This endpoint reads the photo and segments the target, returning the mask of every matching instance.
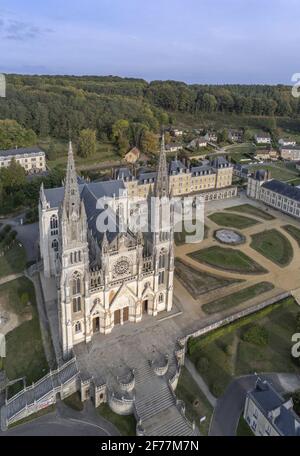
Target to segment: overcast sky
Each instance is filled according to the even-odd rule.
[[[160,79],[170,79],[204,83],[290,83],[292,74],[300,72],[300,0],[8,0],[0,0],[0,72],[11,73],[76,74],[115,75],[135,77],[141,77],[147,80]]]

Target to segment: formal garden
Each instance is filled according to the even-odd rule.
[[[244,216],[244,215],[235,214],[224,212],[217,212],[210,215],[209,219],[220,226],[241,229],[245,229],[260,223],[260,222],[252,218]]]
[[[233,378],[233,377],[258,372],[283,372],[300,373],[300,366],[299,359],[291,357],[292,336],[299,328],[299,319],[300,311],[299,306],[294,299],[290,297],[252,314],[198,338],[190,339],[188,345],[188,355],[216,398],[220,396]]]
[[[189,253],[189,256],[194,260],[212,267],[226,271],[235,272],[242,274],[259,274],[268,272],[264,268],[240,250],[236,249],[217,246],[212,246],[207,248],[202,249]]]
[[[224,210],[231,212],[237,212],[248,215],[252,215],[252,216],[260,218],[264,220],[274,220],[275,217],[273,216],[269,213],[267,208],[264,210],[250,204],[246,203],[244,204],[235,206],[227,208]]]
[[[264,256],[278,265],[283,267],[288,265],[291,261],[293,257],[293,249],[291,244],[287,238],[276,229],[265,230],[265,231],[254,234],[251,237],[252,240],[250,246],[258,252]]]

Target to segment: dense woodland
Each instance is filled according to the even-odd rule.
[[[91,129],[95,131],[98,140],[117,140],[124,141],[125,136],[129,143],[136,142],[136,136],[143,137],[142,132],[158,132],[161,125],[172,123],[177,112],[196,116],[202,113],[225,113],[262,116],[293,117],[300,116],[300,99],[292,96],[290,87],[281,85],[271,86],[253,85],[249,86],[241,85],[212,86],[208,85],[188,85],[182,82],[168,81],[154,81],[150,83],[140,79],[107,77],[32,76],[8,75],[7,80],[7,97],[0,99],[0,119],[14,119],[23,127],[31,130],[39,137],[50,137],[66,139],[71,135],[76,137],[82,129]],[[128,121],[127,125],[121,124],[121,132],[118,123],[123,120]],[[146,147],[151,142],[151,138],[146,138]]]

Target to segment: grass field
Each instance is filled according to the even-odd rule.
[[[234,283],[242,282],[237,279],[226,279],[222,277],[210,274],[197,270],[180,259],[176,257],[175,262],[175,273],[176,277],[186,289],[187,289],[194,299],[198,299],[202,295],[213,290],[225,287]]]
[[[117,414],[113,412],[110,408],[108,404],[101,404],[97,409],[98,413],[105,419],[113,424],[118,429],[122,436],[136,436],[136,421],[133,415],[123,416]]]
[[[297,176],[300,176],[298,172],[286,167],[284,163],[277,163],[273,165],[260,164],[254,165],[249,166],[249,171],[253,172],[257,170],[262,169],[271,171],[271,177],[282,181],[289,181],[289,180],[297,178]]]
[[[195,226],[195,230],[190,232],[187,232],[185,228],[184,224],[178,223],[180,224],[176,225],[177,229],[181,229],[183,231],[175,231],[174,236],[174,240],[176,245],[178,246],[182,245],[186,243],[186,237],[193,236],[197,237],[199,239],[198,242],[200,242],[207,237],[208,232],[208,228],[202,224],[204,223],[194,220],[190,223]],[[199,233],[198,235],[198,231],[199,229]]]
[[[222,394],[234,376],[244,375],[256,372],[285,372],[300,373],[299,360],[291,356],[291,337],[296,331],[296,317],[299,312],[299,307],[292,297],[282,301],[224,327],[216,330],[204,336],[189,341],[189,355],[194,364],[208,385],[212,393],[218,396]],[[243,334],[255,323],[266,330],[268,335],[268,343],[262,347],[243,340]]]
[[[271,229],[255,234],[251,236],[252,240],[250,246],[258,252],[263,255],[267,258],[280,266],[284,266],[288,265],[291,261],[293,257],[293,249],[291,244],[285,236],[275,229]]]
[[[2,256],[0,256],[0,277],[4,277],[11,274],[16,273],[23,272],[26,267],[26,253],[24,247],[20,246],[18,242],[13,244],[13,246]],[[1,243],[0,245],[0,253],[1,251]]]
[[[300,227],[298,228],[293,225],[286,225],[282,227],[284,229],[296,240],[300,248]]]
[[[24,322],[6,335],[6,343],[7,355],[4,361],[4,365],[7,375],[10,380],[25,376],[27,384],[31,384],[39,379],[48,372],[48,367],[44,352],[41,336],[38,313],[36,307],[35,292],[32,284],[27,278],[21,278],[4,285],[0,286],[0,296],[5,296],[9,307],[14,312],[22,317],[27,310],[27,305],[22,300],[22,295],[27,294],[31,305],[31,312],[32,318]]]
[[[260,222],[251,218],[243,216],[238,214],[234,214],[223,212],[218,212],[220,213],[215,213],[209,216],[209,220],[210,219],[214,222],[220,226],[226,227],[230,227],[240,229],[244,229],[252,226]]]
[[[227,211],[239,212],[245,214],[254,215],[252,216],[258,217],[265,220],[272,220],[276,217],[274,217],[269,213],[250,204],[241,204],[243,205],[239,205],[231,207],[224,209]]]
[[[263,273],[267,271],[261,266],[245,254],[237,249],[227,248],[217,246],[213,246],[205,249],[200,250],[190,253],[189,256],[195,260],[201,263],[224,270],[242,273]]]
[[[94,165],[95,168],[100,165],[104,162],[111,161],[120,161],[120,157],[115,150],[111,142],[101,142],[97,141],[97,148],[96,152],[92,157],[82,158],[76,155],[76,145],[74,145],[75,158],[76,166],[78,170],[83,169],[86,167]],[[67,163],[68,143],[65,141],[61,141],[53,139],[48,139],[43,141],[40,141],[39,146],[48,153],[50,150],[54,151],[53,157],[51,154],[47,163],[50,168],[59,167],[65,168]]]
[[[194,420],[202,435],[208,435],[209,426],[211,418],[213,411],[212,407],[195,382],[185,367],[183,367],[180,375],[178,384],[176,390],[176,395],[178,399],[184,401],[186,408],[186,417],[192,422]],[[200,418],[205,416],[206,420],[200,424]]]
[[[257,296],[262,294],[273,289],[274,285],[269,282],[261,282],[254,285],[245,288],[239,291],[224,297],[205,304],[202,307],[203,311],[208,314],[212,314],[226,310],[237,306],[241,303],[254,298]]]

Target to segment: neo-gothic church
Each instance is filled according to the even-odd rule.
[[[120,225],[127,227],[133,210],[123,180],[114,180],[90,183],[83,182],[77,177],[71,142],[69,146],[67,171],[64,186],[47,190],[41,187],[39,209],[40,249],[45,277],[56,277],[58,296],[59,329],[63,354],[67,358],[75,344],[91,341],[94,334],[100,333],[107,334],[114,330],[113,326],[140,322],[146,314],[156,316],[159,312],[171,310],[173,298],[174,253],[173,208],[169,203],[169,181],[164,141],[162,140],[156,179],[153,194],[155,202],[151,226],[153,230],[133,232],[128,228],[120,230]],[[97,222],[104,210],[112,219],[116,220],[116,229],[112,231],[100,230]],[[169,218],[166,224],[165,213]],[[169,204],[168,211],[165,206]]]

